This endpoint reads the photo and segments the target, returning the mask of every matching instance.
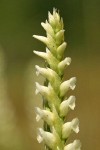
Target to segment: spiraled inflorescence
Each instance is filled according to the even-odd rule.
[[[65,68],[70,65],[71,61],[71,58],[69,57],[64,58],[63,55],[67,45],[64,39],[63,19],[60,16],[56,9],[53,9],[53,13],[52,15],[49,11],[48,14],[48,22],[47,19],[45,23],[41,23],[42,27],[46,30],[46,33],[47,37],[35,35],[32,36],[45,44],[46,46],[46,52],[44,52],[34,51],[34,53],[41,57],[45,60],[47,64],[45,68],[42,68],[36,65],[36,74],[38,75],[40,74],[46,78],[44,85],[40,85],[39,83],[36,83],[36,94],[39,93],[42,95],[43,99],[43,110],[38,107],[36,107],[36,120],[38,121],[43,118],[44,124],[43,130],[42,128],[38,128],[38,134],[37,139],[40,144],[43,140],[45,145],[45,149],[56,150],[80,150],[81,148],[81,144],[79,140],[73,140],[75,141],[71,143],[67,145],[66,146],[66,142],[68,138],[72,132],[78,133],[79,131],[79,122],[78,118],[74,118],[71,122],[65,122],[65,118],[69,110],[74,110],[75,106],[75,96],[70,95],[70,97],[66,99],[65,96],[67,91],[71,89],[72,90],[74,90],[76,81],[76,77],[73,77],[66,81],[62,81],[64,73]]]

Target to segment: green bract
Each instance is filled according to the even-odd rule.
[[[41,23],[42,27],[45,29],[47,37],[37,35],[33,35],[33,37],[39,40],[45,44],[46,46],[46,52],[44,52],[34,51],[34,53],[46,60],[47,66],[46,68],[42,68],[37,65],[36,66],[36,74],[38,75],[40,74],[46,78],[46,81],[43,86],[38,83],[36,83],[36,94],[40,93],[42,95],[43,99],[43,109],[36,107],[36,120],[38,121],[41,119],[45,120],[44,121],[44,125],[43,129],[41,128],[38,129],[38,134],[37,139],[40,144],[43,140],[45,145],[45,149],[56,150],[80,150],[81,148],[81,144],[79,140],[75,140],[74,142],[67,145],[67,140],[71,133],[73,132],[78,133],[79,131],[79,122],[78,118],[73,119],[71,122],[65,122],[65,118],[69,110],[74,110],[75,106],[75,96],[70,96],[70,97],[66,99],[65,96],[67,91],[71,89],[71,90],[75,90],[76,77],[73,77],[63,82],[62,80],[64,73],[65,68],[70,65],[71,61],[71,58],[69,57],[64,58],[64,52],[66,48],[66,42],[64,41],[64,37],[63,20],[60,16],[56,9],[53,9],[53,13],[52,15],[49,11],[48,16],[48,22],[47,19],[45,23]]]

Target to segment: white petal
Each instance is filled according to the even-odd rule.
[[[61,61],[58,65],[58,67],[60,74],[63,74],[64,72],[65,67],[69,66],[71,62],[71,58],[70,57],[66,57],[65,59]]]
[[[48,87],[40,85],[40,84],[36,82],[36,94],[40,93],[42,96],[48,95],[49,89]]]
[[[35,91],[36,96],[39,92],[39,90],[37,88]]]
[[[42,119],[48,123],[50,126],[52,124],[54,120],[54,116],[53,113],[48,110],[43,110],[37,107],[35,109],[37,116],[36,115],[36,119],[38,122],[41,118]]]
[[[61,30],[58,32],[57,31],[56,38],[59,39],[61,41],[63,40],[61,38],[63,37],[65,30],[63,29]]]
[[[46,19],[46,23],[41,22],[43,23],[41,23],[42,26],[47,32],[49,34],[52,36],[54,36],[54,31],[52,27],[48,22]]]
[[[74,110],[75,104],[75,96],[70,96],[68,99],[63,101],[60,105],[60,112],[61,116],[63,116],[67,115],[67,114],[69,110],[70,109]]]
[[[42,128],[39,128],[38,131],[38,135],[39,137],[38,140],[39,138],[41,142],[41,139],[43,139],[46,145],[47,145],[51,148],[54,148],[56,143],[56,140],[53,134],[49,132],[44,131]],[[41,138],[40,138],[40,137],[41,137]]]
[[[47,37],[37,35],[33,35],[33,37],[37,39],[46,44],[47,44],[47,40],[48,42]]]
[[[36,115],[36,120],[37,122],[41,119],[40,115]]]
[[[48,13],[48,19],[50,24],[54,27],[55,25],[55,20],[53,15],[49,12]]]
[[[65,81],[60,85],[60,96],[63,97],[69,89],[69,80]]]
[[[43,139],[39,134],[37,137],[37,140],[40,144],[43,140]]]
[[[40,144],[43,140],[43,134],[44,132],[42,128],[38,128],[37,131],[37,135],[38,133],[37,138],[37,139]]]
[[[63,148],[65,149],[63,150],[81,150],[81,142],[78,140],[74,140],[74,142],[69,144]]]
[[[59,77],[58,76],[56,72],[49,68],[42,68],[36,65],[36,67],[35,65],[37,75],[41,74],[42,75],[50,81],[55,79]]]
[[[40,73],[40,67],[37,65],[36,66],[35,64],[36,72],[37,77]]]
[[[75,100],[76,100],[75,96],[70,96],[68,99],[68,101],[70,109],[74,110],[75,106]]]
[[[70,81],[70,87],[73,91],[75,89],[76,85],[75,86],[76,81],[76,77],[72,77],[69,81]]]
[[[69,111],[68,107],[69,109],[68,104],[68,100],[64,100],[60,105],[60,115],[63,116],[65,116],[68,112]]]
[[[72,78],[68,80],[63,82],[60,86],[60,96],[63,97],[69,89],[75,90],[74,89],[76,85],[75,86],[76,81],[76,77],[72,77]]]
[[[62,127],[62,137],[67,139],[71,133],[72,128],[71,127],[71,122],[69,122],[65,123]]]
[[[33,52],[37,55],[43,58],[43,59],[47,59],[47,54],[45,52],[41,52],[37,51],[34,50]]]
[[[41,109],[39,107],[35,107],[36,117],[36,121],[38,121],[42,118],[43,114]]]
[[[67,45],[67,44],[68,43],[64,42],[57,48],[58,58],[58,59],[62,59],[65,49]]]
[[[74,119],[70,122],[65,123],[62,127],[62,134],[63,138],[68,138],[72,131],[74,131],[76,133],[80,132],[79,131],[79,120],[76,118]]]
[[[80,119],[76,118],[72,120],[72,128],[75,133],[78,133],[79,131],[79,120]]]

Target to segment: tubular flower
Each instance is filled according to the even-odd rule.
[[[41,52],[34,50],[34,53],[39,56],[43,58],[46,62],[46,67],[42,68],[37,65],[35,67],[37,76],[41,75],[46,79],[44,83],[44,85],[40,85],[40,84],[36,82],[36,94],[41,94],[43,98],[43,110],[38,107],[35,108],[36,114],[36,119],[38,122],[41,118],[44,122],[43,129],[41,128],[38,129],[38,134],[37,139],[40,144],[43,140],[44,141],[45,147],[46,150],[80,150],[81,148],[81,144],[79,140],[76,140],[72,143],[66,145],[68,137],[70,136],[70,134],[74,132],[77,133],[79,132],[79,122],[78,118],[74,118],[71,122],[65,122],[66,115],[67,115],[70,110],[74,110],[75,106],[75,100],[76,100],[75,96],[71,96],[67,99],[65,98],[66,94],[69,90],[74,90],[76,86],[76,77],[72,77],[69,79],[65,81],[63,81],[63,77],[65,69],[65,68],[69,66],[71,62],[71,58],[69,57],[64,58],[64,52],[66,48],[67,44],[64,40],[64,34],[65,30],[62,28],[64,27],[63,20],[60,16],[56,9],[53,9],[53,13],[52,15],[49,11],[48,14],[48,21],[40,23],[46,32],[46,37],[38,35],[33,35],[33,37],[39,40],[45,44],[46,46],[46,52]]]

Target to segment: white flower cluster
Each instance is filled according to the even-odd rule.
[[[69,98],[65,98],[66,94],[66,93],[69,89],[74,90],[76,85],[76,77],[73,77],[68,80],[63,82],[63,77],[65,68],[70,65],[71,61],[71,60],[70,56],[64,59],[63,57],[65,49],[67,44],[64,40],[64,36],[63,21],[58,12],[57,12],[55,8],[52,15],[49,11],[48,16],[48,22],[47,19],[45,23],[41,23],[42,27],[46,30],[47,37],[35,35],[33,35],[33,37],[43,42],[46,46],[46,52],[44,52],[34,51],[34,53],[46,60],[47,66],[46,68],[42,68],[36,65],[36,74],[38,75],[40,74],[46,78],[46,80],[47,84],[41,85],[38,83],[36,83],[36,94],[40,93],[43,97],[44,105],[43,109],[36,107],[36,120],[38,121],[41,119],[43,119],[45,125],[44,129],[40,128],[38,130],[38,134],[37,139],[40,144],[43,140],[45,145],[45,149],[60,150],[81,150],[81,144],[79,140],[76,140],[72,143],[66,145],[68,137],[70,136],[70,134],[74,132],[77,133],[79,132],[79,122],[78,118],[73,119],[71,122],[65,122],[65,118],[69,110],[74,110],[75,106],[75,96],[70,96]]]

